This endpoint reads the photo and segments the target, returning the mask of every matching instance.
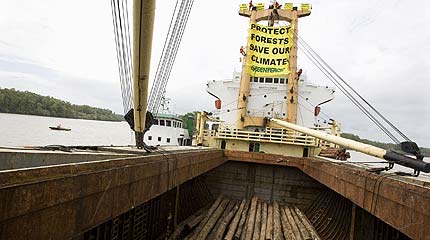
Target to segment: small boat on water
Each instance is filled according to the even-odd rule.
[[[63,131],[71,131],[71,128],[66,128],[61,126],[61,125],[61,124],[54,127],[50,126],[52,127],[48,127],[52,130]]]

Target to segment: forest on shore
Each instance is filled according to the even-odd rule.
[[[0,88],[0,113],[8,113],[32,115],[55,117],[81,119],[108,121],[124,121],[123,116],[115,113],[108,109],[104,109],[93,107],[86,105],[80,105],[72,104],[68,102],[48,96],[44,96],[27,91],[20,91],[13,88],[9,89],[5,88]]]

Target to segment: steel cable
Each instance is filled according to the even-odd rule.
[[[300,49],[317,68],[331,81],[332,81],[335,86],[339,88],[342,93],[355,105],[373,122],[388,136],[397,144],[401,142],[375,117],[371,114],[369,110],[364,107],[341,83],[334,77],[339,75],[335,74],[332,68],[327,69],[327,66],[321,63],[321,57],[316,57],[316,52],[309,49],[311,47],[307,44],[303,43],[302,38],[297,35],[298,39],[297,43],[294,38],[293,40],[296,44],[300,43],[302,47]],[[353,93],[356,93],[355,89]]]
[[[118,66],[120,84],[121,88],[121,93],[123,102],[123,106],[124,114],[128,112],[132,107],[132,101],[133,97],[132,92],[132,71],[130,39],[127,0],[111,0],[111,6],[113,23]]]
[[[335,71],[331,67],[325,60],[321,58],[319,54],[314,51],[305,40],[298,35],[297,35],[302,44],[303,45],[307,46],[310,51],[314,53],[319,60],[337,76],[345,85],[349,88],[367,105],[381,118],[391,127],[401,136],[406,140],[411,141],[408,137],[404,134],[393,124],[386,118],[374,107],[351,86]]]
[[[170,45],[172,33],[176,27],[176,22],[174,23],[173,22],[175,16],[180,11],[179,9],[177,13],[176,10],[178,5],[178,1],[176,1],[175,7],[172,15],[167,35],[166,36],[165,42],[163,46],[162,54],[161,54],[154,79],[149,96],[148,105],[148,110],[152,112],[153,112],[153,105],[155,101],[157,91],[159,93],[160,75],[164,71],[164,67],[166,66],[166,51],[170,51]],[[180,9],[182,9],[183,3],[182,1],[181,4]],[[175,25],[172,29],[172,24],[174,24]]]
[[[170,27],[168,28],[173,30],[167,35],[165,45],[163,48],[163,52],[160,61],[156,74],[153,85],[151,89],[150,97],[148,110],[154,113],[157,113],[164,95],[167,84],[178,50],[190,13],[192,6],[194,1],[188,0],[183,0],[180,5],[178,12],[171,17],[173,21],[173,16],[177,16],[174,22],[173,28]],[[173,22],[171,20],[171,25]]]

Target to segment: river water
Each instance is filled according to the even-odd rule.
[[[57,145],[129,145],[134,143],[134,137],[127,123],[125,122],[115,122],[75,119],[36,116],[28,115],[10,114],[0,113],[0,146],[34,146]],[[73,129],[70,131],[54,131],[49,129],[50,126],[56,126],[61,123],[62,127]]]
[[[126,122],[115,122],[75,119],[34,116],[30,115],[8,114],[0,113],[0,146],[35,146],[58,145],[80,146],[85,145],[112,145],[121,146],[134,144],[134,137],[132,132]],[[365,162],[366,165],[374,167],[382,167],[387,165],[383,160],[350,150],[351,156],[349,161],[356,162]],[[56,126],[61,123],[63,127],[73,129],[70,131],[54,131],[49,129],[50,126]],[[400,165],[396,165],[392,171],[402,171],[411,172],[411,170]],[[420,174],[424,176],[430,181],[430,174]],[[429,157],[424,160],[430,162]]]

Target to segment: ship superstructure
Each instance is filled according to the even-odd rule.
[[[273,118],[285,120],[289,122],[310,128],[329,131],[335,134],[340,135],[339,123],[323,121],[318,117],[320,106],[334,99],[335,88],[326,86],[320,86],[310,83],[302,69],[297,70],[297,44],[298,18],[310,15],[311,11],[309,4],[302,4],[299,9],[291,4],[279,5],[271,5],[267,8],[262,4],[254,6],[250,2],[250,6],[241,4],[239,15],[249,18],[248,41],[246,48],[240,48],[243,58],[242,72],[235,72],[232,79],[218,81],[214,80],[207,83],[207,92],[215,98],[217,110],[210,117],[205,113],[200,114],[196,130],[196,144],[230,150],[238,150],[282,154],[290,156],[310,156],[318,153],[319,147],[326,144],[311,136],[270,123],[269,119]]]
[[[241,47],[240,52],[243,56],[242,73],[235,73],[232,80],[208,82],[207,92],[216,98],[217,117],[207,113],[198,114],[196,128],[196,144],[229,150],[269,153],[295,157],[307,157],[317,155],[324,149],[323,156],[333,155],[335,159],[345,159],[350,156],[340,146],[387,160],[389,165],[381,170],[391,170],[395,163],[414,169],[414,175],[418,176],[421,171],[430,173],[430,164],[425,162],[418,146],[396,127],[367,101],[338,74],[302,39],[298,35],[298,18],[310,16],[311,10],[310,4],[301,4],[300,8],[288,3],[283,6],[275,2],[267,8],[262,4],[253,5],[252,2],[240,5],[239,15],[249,18],[248,35],[246,48]],[[340,125],[332,119],[327,122],[319,122],[317,117],[321,110],[320,106],[334,99],[334,88],[316,86],[308,83],[302,69],[297,70],[297,51],[299,40],[306,54],[320,70],[374,123],[397,144],[403,152],[379,148],[340,137]],[[409,157],[406,153],[416,157]]]
[[[287,92],[288,78],[280,77],[251,77],[249,100],[247,104],[247,115],[260,118],[285,118],[287,113]],[[302,126],[313,128],[325,124],[315,113],[315,108],[334,99],[335,88],[326,86],[319,86],[308,82],[306,75],[304,74],[300,76],[298,83],[298,108],[297,123]],[[223,126],[235,127],[237,119],[237,95],[240,85],[240,73],[235,72],[232,79],[214,81],[208,81],[207,86],[207,92],[218,100],[220,100],[219,108],[214,113],[222,122]],[[254,125],[252,123],[246,123],[246,128],[252,131],[257,129],[262,132],[262,126]]]

